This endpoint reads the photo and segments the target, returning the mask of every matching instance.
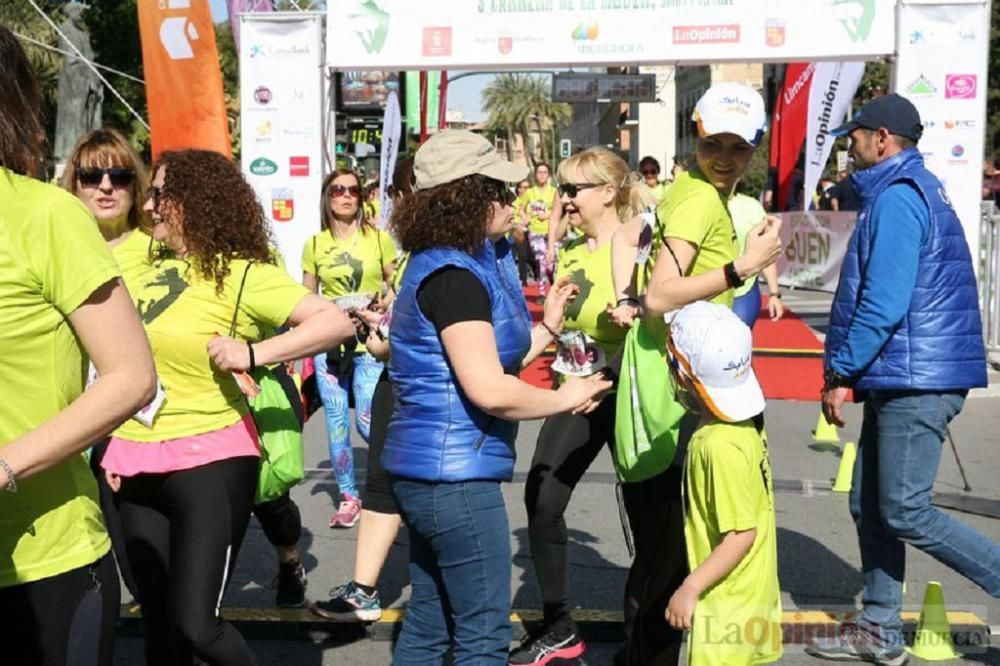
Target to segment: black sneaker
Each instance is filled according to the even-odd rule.
[[[331,589],[331,598],[326,601],[319,601],[312,604],[310,608],[316,614],[327,619],[339,622],[375,622],[381,618],[382,612],[378,592],[374,591],[371,595],[367,594],[356,585],[353,580],[348,583]]]
[[[279,563],[279,572],[275,585],[277,587],[276,602],[277,607],[290,608],[304,607],[306,603],[305,591],[307,586],[307,581],[304,568],[299,560]]]
[[[574,624],[564,627],[552,627],[540,634],[528,637],[519,647],[511,652],[508,663],[519,666],[543,666],[556,659],[573,659],[581,656],[585,650],[585,645]]]

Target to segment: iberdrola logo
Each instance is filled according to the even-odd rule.
[[[596,21],[589,23],[581,23],[572,31],[572,39],[576,41],[592,41],[596,39],[599,33],[599,25]]]
[[[384,47],[389,27],[389,14],[379,7],[375,0],[366,0],[358,5],[358,12],[349,16],[355,29],[354,31],[361,41],[364,47],[369,54],[381,52]]]
[[[876,0],[832,0],[832,4],[835,14],[847,31],[852,41],[857,42],[862,42],[867,40],[871,32],[876,10]]]

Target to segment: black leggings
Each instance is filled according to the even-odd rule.
[[[119,507],[119,496],[111,489],[106,480],[105,472],[100,465],[108,446],[109,438],[105,438],[93,446],[90,456],[90,466],[97,483],[99,494],[99,502],[106,527],[111,540],[114,557],[126,587],[133,596],[137,595],[137,588],[129,566],[126,552]]]
[[[371,406],[371,419],[366,477],[362,500],[362,504],[365,509],[382,514],[390,515],[399,513],[389,486],[388,477],[381,461],[389,423],[395,403],[392,385],[388,377],[388,372],[386,368],[379,378],[374,391]]]
[[[631,666],[672,666],[678,663],[684,633],[671,628],[665,619],[665,611],[670,598],[683,582],[688,573],[681,487],[687,444],[698,421],[697,415],[688,414],[682,419],[677,451],[673,463],[664,472],[648,480],[621,485],[623,502],[628,516],[635,552],[626,585],[625,604],[625,662]]]
[[[298,544],[302,532],[301,514],[297,505],[287,493],[273,500],[253,505],[252,514],[257,517],[266,538],[273,546],[281,548],[289,548]]]
[[[120,506],[128,556],[138,588],[145,634],[145,652],[148,666],[191,666],[193,653],[210,664],[224,666],[244,666],[256,663],[243,637],[230,624],[219,618],[219,609],[228,577],[234,567],[250,516],[257,482],[259,461],[257,457],[238,457],[176,472],[138,475],[122,479]]]
[[[574,488],[605,445],[613,447],[616,398],[612,395],[604,399],[595,411],[587,415],[560,414],[547,418],[540,431],[527,479],[525,490],[525,503],[528,515],[530,547],[542,593],[544,621],[547,626],[569,618],[569,607],[567,576],[567,529],[564,514]]]
[[[22,666],[63,666],[81,664],[109,666],[113,663],[115,634],[120,602],[120,586],[113,558],[110,552],[92,564],[41,580],[0,589],[0,663]]]

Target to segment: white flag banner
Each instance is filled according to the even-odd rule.
[[[288,271],[297,280],[301,279],[301,255],[305,241],[320,229],[320,195],[323,175],[322,134],[322,15],[305,13],[291,17],[286,13],[240,14],[242,30],[240,57],[241,111],[241,158],[244,174],[257,193]]]
[[[396,92],[392,91],[388,96],[383,119],[380,168],[380,180],[381,226],[386,229],[392,212],[392,198],[389,194],[388,188],[391,183],[397,159],[401,132],[401,110]]]
[[[844,122],[851,102],[863,76],[865,68],[865,62],[819,62],[816,66],[811,82],[805,151],[804,194],[803,201],[808,208],[827,163],[835,140],[828,132]]]
[[[980,264],[975,260],[980,246],[980,207],[988,83],[987,57],[990,31],[990,4],[985,2],[974,3],[942,2],[931,4],[906,2],[901,5],[895,83],[895,92],[907,97],[917,108],[925,131],[918,145],[928,169],[940,179],[962,223],[977,272]]]

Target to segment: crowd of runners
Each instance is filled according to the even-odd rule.
[[[785,313],[777,282],[781,222],[738,188],[768,124],[762,96],[744,84],[715,84],[700,98],[691,120],[698,136],[695,154],[661,181],[659,162],[647,156],[634,172],[616,153],[595,146],[533,171],[507,161],[481,136],[465,131],[441,131],[395,165],[392,217],[381,220],[375,191],[352,169],[336,169],[322,181],[322,228],[302,247],[302,279],[287,274],[256,195],[232,159],[198,149],[163,152],[149,169],[119,132],[102,128],[79,138],[58,186],[39,181],[45,149],[38,85],[14,36],[0,31],[0,141],[0,392],[0,641],[12,664],[112,664],[122,580],[141,607],[146,661],[153,665],[256,664],[247,642],[218,612],[252,514],[276,552],[278,607],[305,607],[330,621],[365,622],[380,618],[379,576],[401,527],[407,530],[412,591],[393,659],[396,664],[484,664],[544,664],[585,654],[569,594],[566,509],[577,485],[605,449],[618,469],[623,526],[633,559],[622,595],[626,634],[616,664],[678,664],[685,634],[687,664],[766,664],[782,656],[774,501],[764,419],[765,400],[751,365],[751,329],[761,311],[776,320]],[[866,585],[863,620],[809,649],[818,656],[903,664],[898,595],[903,541],[920,545],[994,594],[1000,594],[998,545],[922,503],[934,476],[903,498],[879,455],[895,402],[944,395],[938,418],[916,434],[927,456],[969,388],[985,382],[978,312],[968,301],[969,256],[955,242],[955,213],[930,196],[937,180],[914,162],[920,123],[898,98],[866,108],[848,127],[862,205],[871,207],[871,224],[908,209],[921,221],[911,241],[915,268],[876,275],[865,258],[885,247],[888,222],[852,244],[832,323],[823,406],[836,423],[847,387],[869,392],[851,512],[859,525]],[[329,526],[358,531],[354,562],[327,596],[309,601],[300,553],[301,516],[288,492],[259,502],[260,436],[239,377],[267,366],[281,374],[309,368],[326,425],[330,463],[339,494]],[[541,626],[512,647],[510,530],[500,484],[512,480],[517,421],[543,418],[524,487],[531,553],[543,600]],[[923,361],[899,336],[921,346],[931,309],[873,308],[887,279],[922,294],[934,288],[922,276],[953,286],[949,334],[959,341],[946,361]],[[519,372],[554,344],[554,385],[542,389],[519,379]],[[713,641],[712,621],[754,628],[759,641]],[[365,479],[355,478],[350,407],[357,432],[368,445]],[[542,316],[533,322],[524,293],[535,286]]]

